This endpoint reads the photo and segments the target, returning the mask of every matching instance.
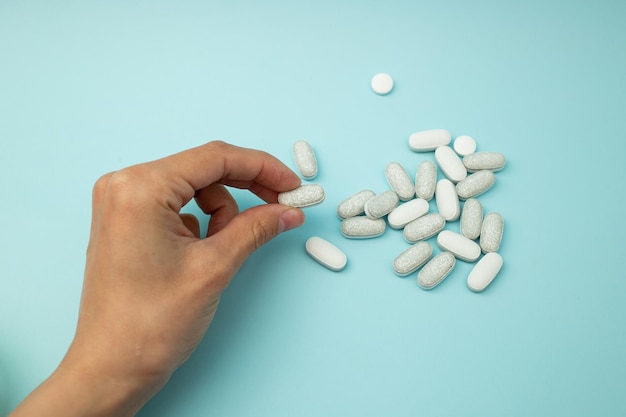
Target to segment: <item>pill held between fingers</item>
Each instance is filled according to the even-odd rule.
[[[306,185],[302,185],[294,190],[278,193],[278,202],[281,204],[293,207],[297,207],[301,208],[319,204],[325,199],[325,193],[323,187],[318,184],[310,184]]]
[[[406,276],[416,271],[429,260],[432,255],[433,249],[429,243],[421,241],[411,246],[396,257],[393,263],[393,271],[399,276]]]
[[[409,136],[409,148],[416,152],[426,152],[435,150],[438,146],[444,146],[449,144],[451,140],[451,134],[448,130],[442,129],[431,129],[414,133]]]
[[[488,286],[489,286],[501,270],[503,263],[502,257],[497,252],[490,252],[485,255],[473,268],[470,272],[467,282],[469,289],[475,292],[481,292]]]
[[[456,263],[455,256],[449,252],[441,252],[429,261],[418,274],[418,285],[425,290],[430,290],[442,282],[450,273],[453,269]]]
[[[475,140],[471,137],[466,135],[463,135],[456,138],[454,142],[453,147],[457,154],[461,156],[465,156],[475,152],[476,150],[476,144]]]
[[[305,244],[306,252],[315,260],[322,265],[333,271],[340,271],[345,268],[347,262],[347,258],[344,252],[328,241],[322,238],[314,236],[308,239]]]
[[[442,179],[437,182],[435,194],[435,199],[437,208],[440,214],[444,217],[446,221],[454,221],[458,219],[460,215],[460,203],[456,191],[455,186],[449,179]]]
[[[376,219],[384,216],[391,212],[399,203],[399,198],[397,194],[393,190],[389,190],[375,196],[375,197],[367,201],[364,208],[364,211],[368,218]]]
[[[395,229],[400,229],[410,222],[426,214],[429,209],[429,205],[427,201],[419,198],[418,199],[414,199],[407,202],[403,203],[392,210],[388,215],[387,220],[390,226]]]
[[[480,195],[492,188],[496,181],[495,174],[489,170],[481,170],[467,176],[465,179],[456,184],[456,190],[457,194],[460,199],[466,199]]]
[[[430,238],[442,230],[445,226],[446,222],[443,216],[438,213],[430,213],[432,214],[427,214],[409,223],[404,227],[403,233],[404,239],[411,243]]]
[[[503,234],[504,223],[502,215],[496,212],[490,212],[484,217],[480,237],[480,247],[484,253],[497,252],[500,246]]]
[[[460,218],[460,230],[461,234],[470,239],[475,240],[480,236],[483,218],[483,210],[482,205],[478,199],[471,198],[466,200],[463,206]]]
[[[437,178],[437,169],[434,163],[430,161],[422,161],[418,166],[416,173],[415,186],[416,195],[421,198],[429,202],[434,196]]]
[[[293,153],[296,166],[302,177],[308,180],[314,179],[318,173],[318,167],[316,157],[312,147],[307,141],[299,140],[293,145]]]
[[[467,170],[459,156],[448,146],[440,146],[435,151],[435,158],[439,167],[445,176],[454,183],[456,183],[466,178],[467,174]]]
[[[437,237],[437,244],[442,250],[450,252],[458,259],[468,262],[473,262],[477,260],[481,254],[481,248],[477,243],[460,234],[447,230],[442,230]]]
[[[393,88],[394,82],[392,78],[389,74],[383,73],[379,73],[374,76],[371,81],[371,88],[376,94],[383,95],[389,94]]]
[[[364,213],[364,207],[366,202],[373,198],[376,194],[371,190],[362,190],[345,199],[338,205],[337,209],[337,213],[339,217],[343,219],[351,217],[357,216]]]
[[[396,162],[391,162],[386,167],[385,172],[385,176],[389,185],[397,194],[401,201],[407,201],[414,197],[415,191],[415,187],[410,177],[402,165]]]
[[[370,238],[377,237],[383,234],[386,228],[386,223],[384,219],[374,219],[364,216],[357,216],[355,217],[351,217],[343,220],[341,224],[341,232],[345,237],[355,239]]]
[[[463,157],[463,164],[469,172],[473,172],[481,170],[485,170],[498,171],[504,168],[506,163],[506,159],[503,154],[496,152],[476,152]]]

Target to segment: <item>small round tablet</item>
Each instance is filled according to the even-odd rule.
[[[476,150],[476,143],[474,139],[469,136],[463,135],[456,138],[454,142],[453,147],[457,154],[461,156],[465,156],[474,153]]]
[[[389,74],[383,73],[379,73],[374,76],[371,81],[371,88],[376,94],[383,95],[390,93],[393,88],[394,84],[393,80]]]

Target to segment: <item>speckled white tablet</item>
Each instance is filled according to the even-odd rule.
[[[441,252],[429,261],[421,270],[418,274],[418,285],[425,290],[430,290],[439,284],[448,276],[455,266],[456,260],[454,255],[449,252]]]
[[[390,226],[395,229],[400,229],[410,222],[426,214],[429,209],[429,205],[427,201],[420,198],[417,198],[401,204],[392,210],[388,215],[387,220]]]
[[[438,211],[444,217],[446,221],[454,221],[458,219],[460,215],[460,203],[456,191],[455,186],[449,179],[442,179],[437,182],[435,194],[435,199]]]
[[[501,269],[503,264],[503,259],[497,252],[490,252],[485,255],[472,269],[468,277],[467,284],[470,290],[477,292],[483,291],[495,278]]]
[[[345,199],[338,205],[337,209],[337,213],[339,217],[343,219],[351,217],[357,216],[364,213],[364,209],[365,203],[371,199],[376,195],[374,191],[370,190],[362,190]]]
[[[456,190],[457,194],[460,199],[466,199],[478,196],[493,187],[496,181],[495,174],[489,170],[481,170],[467,176],[465,179],[456,184]]]
[[[446,222],[443,216],[438,213],[430,213],[432,214],[427,214],[409,223],[404,227],[403,234],[405,240],[412,243],[430,238],[442,230],[445,226]]]
[[[466,200],[463,206],[460,218],[460,231],[463,236],[473,240],[477,239],[480,235],[483,218],[483,210],[482,205],[478,199],[471,198]]]
[[[369,200],[365,203],[364,210],[366,216],[370,218],[375,219],[385,216],[389,213],[398,205],[399,201],[398,195],[393,190],[389,190],[375,196],[375,197]]]
[[[371,88],[376,94],[383,95],[390,93],[394,86],[394,82],[392,78],[389,74],[383,73],[379,73],[374,76],[371,81]]]
[[[312,147],[307,141],[301,140],[295,142],[293,148],[293,153],[296,166],[302,177],[308,180],[314,179],[318,173],[318,167],[316,157]]]
[[[437,245],[443,250],[451,253],[459,259],[468,262],[473,262],[477,260],[481,254],[481,248],[477,243],[460,234],[447,230],[442,230],[437,237]]]
[[[415,189],[417,197],[421,198],[429,202],[433,197],[435,192],[437,177],[437,169],[435,164],[430,161],[422,161],[418,166],[416,173],[415,184]]]
[[[386,223],[384,219],[374,219],[364,216],[358,216],[352,217],[343,220],[341,226],[341,231],[344,237],[356,239],[377,237],[383,234],[386,228]]]
[[[467,174],[467,170],[458,155],[448,146],[440,146],[435,151],[435,158],[439,167],[444,175],[453,182],[456,183],[466,178]]]
[[[405,250],[399,255],[395,259],[393,263],[393,269],[396,274],[400,276],[406,276],[416,271],[429,260],[432,255],[433,249],[429,243],[421,241],[415,244]]]
[[[310,184],[306,185],[302,185],[294,190],[278,193],[278,202],[281,204],[293,207],[306,207],[318,204],[324,200],[325,194],[323,187],[317,184]]]
[[[415,194],[415,187],[412,180],[402,165],[397,162],[390,162],[385,169],[385,176],[389,185],[397,194],[400,200],[407,201],[413,198]]]
[[[451,140],[451,134],[448,130],[442,129],[432,129],[418,132],[411,134],[409,138],[409,147],[416,152],[426,152],[435,150],[438,146],[444,146],[449,144]]]
[[[497,252],[500,246],[503,234],[504,223],[502,215],[496,212],[490,212],[485,215],[481,229],[480,246],[484,253]]]
[[[454,142],[453,147],[457,154],[461,156],[465,156],[474,153],[476,150],[476,144],[475,140],[471,137],[466,135],[463,135],[456,138]]]
[[[498,171],[504,168],[506,163],[506,159],[503,154],[496,152],[476,152],[463,157],[463,164],[469,172],[473,172],[481,170],[485,170]]]
[[[305,246],[307,253],[316,261],[330,270],[337,271],[343,270],[347,263],[347,258],[344,252],[328,241],[319,237],[311,237],[306,241]]]

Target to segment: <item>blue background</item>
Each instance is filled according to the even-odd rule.
[[[217,139],[269,151],[293,167],[291,147],[296,139],[307,139],[315,147],[321,171],[316,181],[326,187],[326,202],[308,210],[304,227],[284,234],[253,255],[224,294],[213,325],[193,356],[138,415],[143,416],[414,416],[626,415],[626,278],[623,267],[625,222],[623,196],[626,105],[626,3],[622,1],[310,1],[206,1],[1,1],[0,11],[0,416],[7,413],[57,366],[72,338],[76,322],[89,226],[91,186],[101,174]],[[410,172],[433,154],[415,154],[408,149],[408,135],[431,127],[476,137],[479,150],[501,151],[509,159],[494,188],[480,198],[486,210],[501,212],[505,219],[505,237],[500,250],[506,264],[493,285],[480,295],[468,291],[465,281],[471,265],[458,261],[456,270],[434,291],[419,290],[414,275],[403,279],[392,274],[391,261],[408,245],[394,229],[377,239],[355,242],[341,237],[335,207],[342,199],[363,188],[385,191],[384,165],[397,160]],[[306,256],[303,242],[315,234],[338,244],[349,256],[349,266],[341,273],[329,272]],[[377,96],[369,89],[370,78],[378,72],[389,72],[397,82],[390,96]],[[236,190],[242,209],[260,203],[257,198]]]

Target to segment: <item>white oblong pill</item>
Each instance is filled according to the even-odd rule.
[[[477,260],[481,254],[481,248],[477,243],[460,234],[447,230],[442,230],[437,237],[437,245],[443,250],[451,253],[459,259],[468,262],[473,262]]]
[[[467,174],[467,170],[459,156],[448,146],[440,146],[435,151],[435,158],[440,169],[447,178],[456,183],[466,178]]]
[[[347,258],[344,252],[328,241],[319,237],[311,237],[306,241],[305,246],[307,252],[314,260],[331,270],[338,271],[343,270],[347,263]]]
[[[376,94],[383,95],[390,93],[393,88],[394,84],[392,77],[388,74],[384,73],[379,73],[374,76],[371,81],[371,88]]]
[[[435,192],[437,177],[437,169],[435,164],[430,161],[422,161],[418,166],[416,173],[415,186],[416,195],[424,200],[429,201],[433,198]]]
[[[385,169],[385,174],[387,181],[392,189],[396,192],[400,200],[405,201],[412,199],[415,193],[415,187],[410,177],[402,165],[396,162],[390,162]]]
[[[371,190],[362,190],[345,199],[338,205],[337,209],[337,213],[339,217],[343,219],[351,217],[357,216],[364,213],[364,207],[366,202],[373,198],[376,194]]]
[[[377,219],[386,215],[389,213],[398,205],[399,201],[398,195],[393,190],[389,190],[375,196],[375,197],[367,201],[364,208],[365,213],[368,217],[373,219]]]
[[[405,240],[412,243],[430,238],[442,230],[445,226],[446,222],[443,216],[438,213],[430,213],[432,214],[427,214],[409,223],[404,227],[403,234]]]
[[[325,199],[325,193],[323,187],[317,184],[310,184],[306,185],[302,185],[294,190],[278,193],[278,202],[281,204],[293,207],[306,207],[319,204]]]
[[[461,234],[470,239],[475,240],[480,236],[483,218],[483,210],[482,205],[478,199],[471,198],[466,200],[463,206],[460,218],[460,230]]]
[[[503,264],[503,259],[497,252],[490,252],[485,255],[472,269],[468,277],[467,284],[470,290],[477,292],[483,291],[495,278],[501,269]]]
[[[464,199],[475,197],[487,191],[492,188],[496,181],[495,174],[489,170],[481,170],[467,176],[465,179],[456,184],[456,191],[459,198]]]
[[[400,276],[406,276],[416,271],[429,260],[432,255],[433,249],[429,243],[421,241],[411,246],[396,257],[393,263],[393,269],[396,274]]]
[[[341,231],[344,236],[348,238],[360,239],[361,238],[370,238],[377,237],[383,234],[386,228],[386,222],[382,219],[374,219],[364,216],[357,216],[355,217],[351,217],[343,220],[341,226]]]
[[[498,171],[504,168],[506,163],[506,159],[503,154],[496,152],[476,152],[463,157],[463,164],[469,172],[475,172],[481,170],[485,170]]]
[[[465,156],[474,153],[476,150],[476,144],[475,140],[471,137],[466,135],[463,135],[456,138],[454,142],[453,147],[457,154],[461,156]]]
[[[435,194],[435,198],[438,211],[444,217],[446,221],[454,221],[458,219],[460,215],[460,203],[456,191],[455,186],[449,179],[442,179],[437,182]]]
[[[299,140],[293,144],[293,153],[296,166],[302,177],[308,180],[314,179],[318,173],[318,167],[316,157],[312,147],[307,141]]]
[[[502,215],[496,212],[490,212],[484,217],[480,237],[480,247],[484,253],[497,252],[500,246],[503,234],[504,223]]]
[[[387,220],[390,226],[395,229],[400,229],[410,222],[426,214],[429,209],[429,205],[427,201],[419,198],[404,203],[393,209],[388,215]]]
[[[439,284],[448,276],[455,266],[456,260],[454,255],[449,252],[441,252],[429,261],[421,270],[418,274],[418,284],[422,289],[430,290]]]
[[[451,135],[449,131],[444,129],[432,129],[418,132],[411,134],[409,138],[409,147],[416,152],[422,152],[433,151],[438,147],[448,145],[451,140]]]

